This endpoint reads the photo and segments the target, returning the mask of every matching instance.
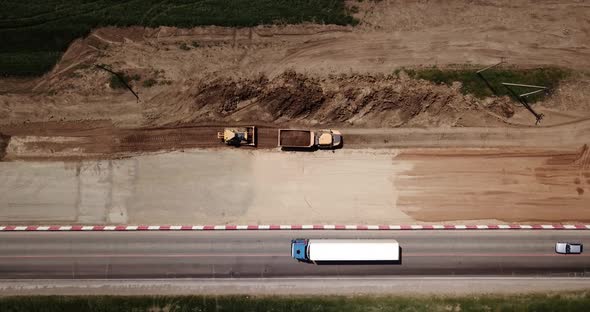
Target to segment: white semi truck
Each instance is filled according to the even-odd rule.
[[[331,263],[400,263],[400,247],[397,241],[392,239],[294,239],[291,245],[291,253],[293,258],[302,262],[318,264]]]

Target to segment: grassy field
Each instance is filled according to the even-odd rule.
[[[562,69],[549,67],[549,68],[520,69],[504,68],[494,68],[486,71],[482,74],[485,78],[496,91],[498,96],[510,95],[508,90],[501,84],[502,82],[535,85],[548,87],[550,91],[556,88],[561,80],[565,79],[570,75],[569,71]],[[412,69],[401,69],[395,72],[405,71],[412,78],[428,80],[438,84],[444,84],[451,85],[454,81],[458,81],[462,83],[462,92],[465,94],[472,94],[479,98],[481,98],[493,95],[491,90],[480,77],[477,76],[476,71],[484,66],[461,69],[444,69],[434,68]],[[545,94],[541,93],[526,98],[530,102],[534,102],[543,98]],[[523,88],[513,88],[519,94],[534,90]]]
[[[93,28],[103,26],[124,26],[137,25],[154,27],[163,25],[167,26],[190,27],[204,25],[235,26],[251,26],[263,24],[291,24],[309,22],[344,25],[356,23],[344,5],[344,0],[173,0],[167,1],[141,0],[33,0],[31,1],[0,1],[0,75],[13,76],[39,75],[51,69],[73,39],[86,35]]]
[[[163,311],[171,312],[180,311],[290,311],[298,312],[307,311],[359,312],[364,311],[463,311],[539,311],[587,311],[590,307],[590,295],[584,291],[576,293],[546,294],[511,296],[432,297],[347,297],[339,296],[289,297],[207,296],[149,297],[121,297],[107,296],[85,297],[64,297],[60,296],[46,297],[10,297],[0,298],[0,312],[39,312],[117,311],[148,311],[152,312]]]

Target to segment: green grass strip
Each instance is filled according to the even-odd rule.
[[[500,83],[512,83],[543,86],[548,88],[548,94],[557,87],[560,82],[570,76],[571,72],[566,69],[551,67],[545,67],[541,68],[524,69],[510,68],[494,68],[481,73],[484,77],[496,91],[498,96],[510,95],[509,91]],[[408,69],[400,68],[393,73],[397,74],[403,70],[411,77],[417,79],[422,79],[439,84],[451,85],[454,81],[462,82],[462,93],[467,94],[471,94],[479,98],[483,98],[494,95],[492,91],[476,73],[479,68],[485,67],[483,65],[478,67],[475,66],[462,69],[442,69],[434,67],[430,68]],[[535,102],[543,98],[547,93],[541,93],[527,97],[527,101],[531,102]],[[514,89],[517,93],[522,94],[535,89],[516,87]]]
[[[414,297],[383,297],[361,296],[350,297],[338,296],[199,296],[126,297],[122,296],[29,296],[0,298],[0,312],[41,312],[115,311],[148,311],[152,312],[163,311],[171,312],[176,311],[286,311],[300,312],[317,311],[351,312],[372,311],[478,311],[577,311],[588,311],[590,307],[590,297],[587,292],[572,292],[574,293],[540,294],[503,296],[499,295],[454,297],[434,297],[430,296]]]

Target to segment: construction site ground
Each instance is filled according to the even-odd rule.
[[[194,124],[246,123],[307,126],[328,125],[365,128],[414,127],[503,127],[534,126],[534,119],[528,111],[506,98],[479,99],[460,93],[460,85],[448,86],[409,78],[399,71],[404,68],[436,66],[440,68],[472,66],[473,70],[505,60],[504,66],[519,68],[556,66],[576,71],[545,99],[535,104],[535,109],[546,115],[541,124],[547,126],[589,117],[590,79],[586,73],[590,70],[590,36],[589,5],[584,2],[557,1],[548,3],[529,0],[497,1],[493,3],[452,0],[443,2],[368,1],[350,4],[358,6],[360,25],[353,27],[314,24],[266,26],[246,28],[202,27],[183,29],[170,27],[148,28],[101,28],[74,42],[54,69],[43,77],[31,79],[0,79],[0,133],[5,125],[29,126],[33,130],[43,126],[37,122],[107,120],[120,128],[148,128]],[[104,64],[135,79],[130,82],[139,96],[139,101],[126,89],[113,89],[108,85],[112,74],[95,67]]]
[[[126,159],[70,162],[0,162],[2,177],[0,184],[0,219],[7,223],[99,224],[393,224],[475,222],[495,223],[514,222],[590,222],[589,198],[590,190],[590,148],[584,146],[580,148],[533,149],[527,148],[477,149],[472,148],[388,149],[344,149],[336,151],[317,151],[312,153],[233,149],[204,150],[200,149],[145,155]]]
[[[226,150],[232,148],[222,143],[216,134],[224,129],[225,125],[184,125],[180,127],[172,127],[128,129],[114,127],[109,121],[95,122],[61,122],[43,123],[38,126],[28,125],[23,129],[18,126],[4,127],[3,160],[76,161],[90,159],[115,159],[132,157],[151,152],[161,152],[199,148]],[[517,128],[506,127],[405,128],[339,128],[344,136],[345,149],[426,148],[453,148],[535,148],[541,150],[550,150],[556,148],[580,148],[584,145],[590,143],[590,118],[554,126]],[[257,148],[245,146],[239,148],[244,151],[278,149],[278,128],[274,126],[257,126]]]
[[[202,27],[190,29],[170,28],[101,28],[73,43],[57,66],[44,77],[23,79],[0,78],[0,222],[5,223],[191,223],[312,223],[537,222],[590,222],[590,141],[590,5],[584,2],[557,1],[552,3],[523,0],[484,2],[455,0],[440,2],[367,1],[357,3],[360,26],[350,27],[309,24],[244,28]],[[462,93],[460,83],[449,86],[410,78],[399,69],[434,66],[448,68],[490,65],[503,59],[512,68],[558,66],[574,73],[533,108],[546,116],[538,126],[530,112],[507,97],[478,98]],[[343,131],[344,148],[336,151],[286,152],[277,150],[277,128],[310,129],[333,128]],[[225,126],[258,126],[258,148],[224,146],[216,136]],[[109,87],[110,74],[93,65],[104,64],[139,79],[131,82],[140,100],[126,90]]]

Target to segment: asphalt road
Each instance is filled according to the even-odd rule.
[[[554,253],[554,244],[558,241],[576,241],[590,244],[590,231],[401,231],[371,232],[335,231],[259,231],[237,232],[91,232],[1,233],[0,238],[0,277],[5,279],[152,278],[205,278],[343,276],[451,275],[486,275],[583,276],[590,273],[590,253],[579,255],[558,255]],[[402,263],[398,265],[317,265],[300,263],[290,258],[290,239],[299,238],[396,238],[402,247]]]

